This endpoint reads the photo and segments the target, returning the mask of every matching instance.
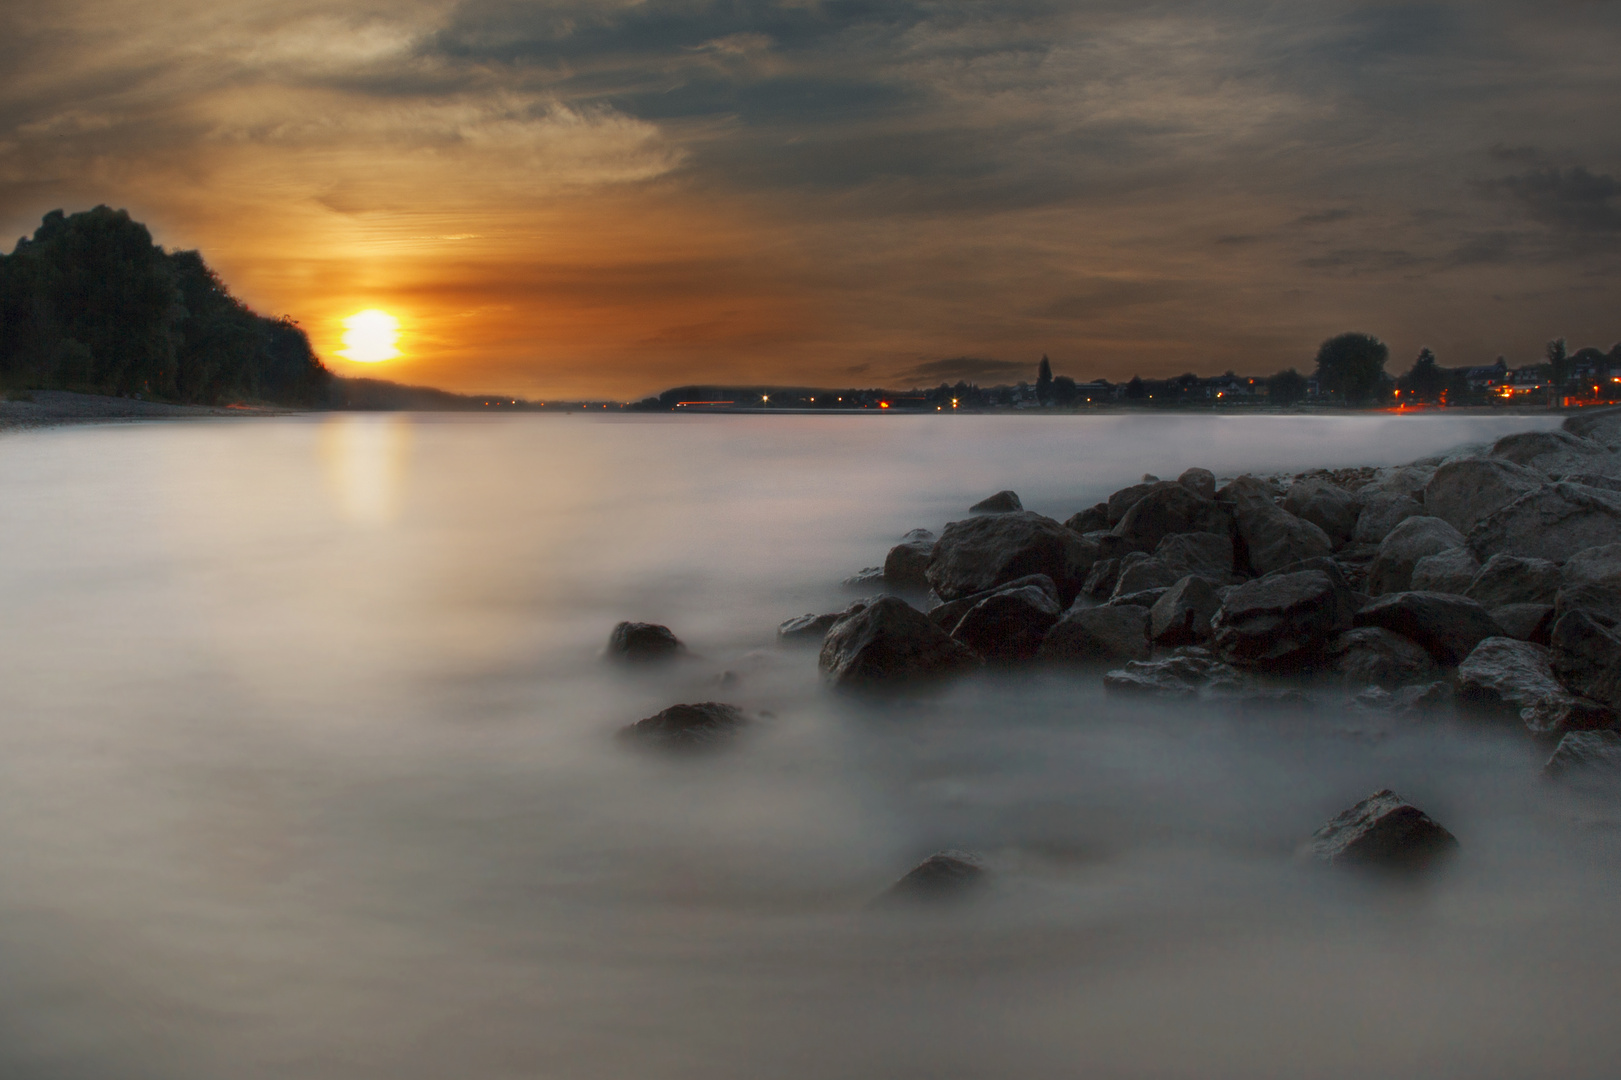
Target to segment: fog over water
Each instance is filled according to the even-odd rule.
[[[1398,463],[1557,420],[1484,417],[422,417],[381,415],[46,430],[0,437],[0,935],[0,1077],[159,1080],[544,1078],[1602,1077],[1621,1061],[1615,992],[1621,980],[1621,807],[1540,782],[1541,749],[1515,731],[1447,717],[1415,723],[1357,716],[1325,694],[1317,709],[1249,716],[1212,705],[1107,701],[1095,672],[976,675],[939,691],[874,705],[821,688],[812,650],[776,646],[779,621],[848,602],[839,579],[874,562],[910,527],[939,527],[1003,486],[1060,520],[1141,476]],[[1379,787],[1393,787],[1459,835],[1460,856],[1428,881],[1404,887],[1299,865],[1292,852],[1326,818]],[[625,750],[612,731],[669,704],[717,698],[771,716],[729,752],[675,762]],[[936,910],[868,910],[869,898],[938,847],[978,850],[996,875],[978,902]],[[614,622],[627,618],[668,623],[700,658],[656,673],[609,670],[596,658]]]

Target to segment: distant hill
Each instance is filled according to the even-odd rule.
[[[518,410],[542,408],[522,399],[497,395],[462,395],[434,388],[406,385],[373,378],[347,378],[337,377],[332,380],[326,404],[337,409],[386,411],[488,411],[494,409]]]

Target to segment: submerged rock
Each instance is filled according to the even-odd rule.
[[[1482,641],[1489,637],[1500,636],[1501,630],[1478,602],[1450,594],[1408,591],[1378,597],[1357,612],[1353,620],[1356,626],[1378,626],[1409,638],[1427,650],[1436,661],[1445,666],[1457,666]]]
[[[926,578],[941,599],[947,601],[982,592],[1029,574],[1046,574],[1056,585],[1063,603],[1074,598],[1097,556],[1097,549],[1080,536],[1051,519],[1030,512],[1020,511],[974,517],[948,524],[935,545]]]
[[[1089,608],[1070,608],[1048,631],[1038,651],[1040,659],[1053,662],[1113,661],[1148,658],[1152,650],[1147,637],[1148,609],[1136,606],[1108,606]]]
[[[874,688],[898,685],[960,673],[980,666],[980,658],[970,649],[947,634],[921,613],[897,597],[882,597],[859,612],[837,622],[828,632],[819,657],[819,667],[825,679],[835,686],[847,688]]]
[[[675,658],[685,653],[685,645],[664,625],[624,621],[617,624],[611,632],[606,651],[607,658],[616,662],[635,663],[656,662]]]
[[[962,898],[983,884],[987,877],[987,872],[980,857],[973,853],[956,850],[945,850],[929,856],[892,885],[880,898],[885,900],[928,901]]]
[[[1214,645],[1221,658],[1232,664],[1285,667],[1312,661],[1331,637],[1349,626],[1350,607],[1349,594],[1322,570],[1308,570],[1259,579],[1231,588],[1212,622]]]
[[[1059,618],[1061,610],[1055,599],[1038,586],[1027,586],[1022,588],[1001,590],[982,600],[964,614],[952,632],[952,636],[972,649],[985,659],[995,661],[1019,661],[1035,658],[1047,632]]]
[[[1411,579],[1417,562],[1426,557],[1464,546],[1464,535],[1441,519],[1427,516],[1416,516],[1405,519],[1391,531],[1381,543],[1377,554],[1369,568],[1367,581],[1368,591],[1374,595],[1407,591],[1412,588]]]
[[[1597,731],[1572,731],[1564,734],[1542,770],[1545,776],[1553,778],[1584,774],[1601,776],[1612,781],[1621,779],[1621,733],[1607,730]]]
[[[668,750],[700,749],[718,745],[730,739],[749,722],[742,711],[734,705],[715,702],[703,702],[695,704],[678,704],[621,729],[618,737],[643,745]]]
[[[1467,538],[1477,557],[1484,560],[1499,553],[1561,561],[1589,548],[1609,544],[1621,539],[1621,493],[1561,481],[1530,492],[1477,523]]]
[[[1003,490],[976,503],[970,507],[970,514],[997,514],[1021,511],[1023,507],[1018,495],[1010,490]]]
[[[1418,869],[1433,863],[1458,848],[1457,838],[1422,811],[1406,802],[1389,789],[1382,789],[1338,815],[1314,833],[1309,848],[1312,857],[1334,865],[1361,865],[1392,869]]]

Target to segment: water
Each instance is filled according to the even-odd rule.
[[[31,1078],[542,1078],[1603,1077],[1621,1055],[1613,1003],[1621,950],[1617,808],[1537,781],[1541,751],[1514,732],[1460,722],[1378,723],[1335,709],[1267,716],[1104,700],[1096,673],[986,676],[884,707],[841,699],[818,687],[813,652],[774,645],[778,621],[846,602],[836,583],[916,526],[937,528],[985,493],[1012,486],[1030,507],[1062,518],[1143,474],[1395,463],[1552,421],[1469,417],[1238,418],[500,418],[364,416],[49,430],[0,438],[0,965],[0,1076]],[[1461,836],[1461,857],[1425,884],[1401,888],[1299,866],[1292,849],[1324,819],[1378,787],[1394,786]],[[674,762],[624,751],[611,731],[670,703],[719,697],[772,716],[729,754]],[[866,902],[922,855],[945,845],[982,851],[997,877],[980,902],[944,911],[867,911]],[[594,656],[620,618],[668,622],[702,658],[661,674],[610,672]]]

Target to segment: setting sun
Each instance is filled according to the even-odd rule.
[[[356,363],[376,363],[394,359],[402,354],[396,346],[399,324],[395,317],[381,310],[369,309],[350,316],[344,320],[345,330],[342,340],[345,348],[336,352],[339,356]]]

